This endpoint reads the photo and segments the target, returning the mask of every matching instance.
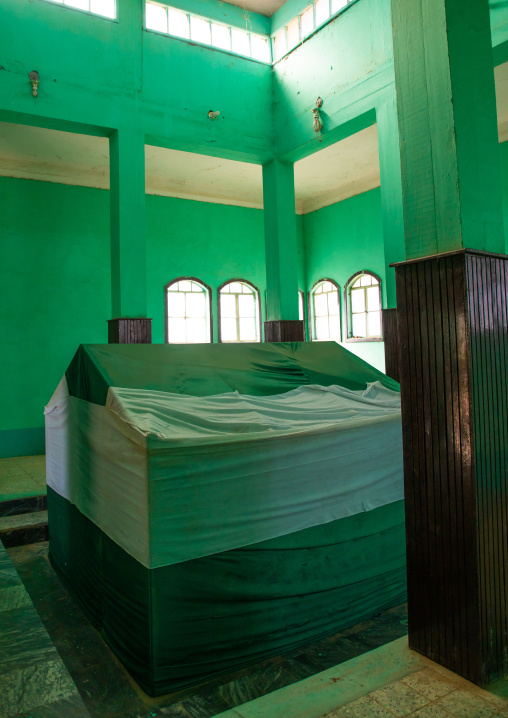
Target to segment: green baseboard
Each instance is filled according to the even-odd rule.
[[[45,453],[45,431],[44,427],[35,427],[37,428],[16,429],[0,431],[0,458],[8,458],[22,456],[40,455]]]

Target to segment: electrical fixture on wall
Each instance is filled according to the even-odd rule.
[[[322,98],[318,97],[316,101],[316,106],[311,110],[313,114],[313,128],[317,136],[321,132],[322,128],[322,121],[320,115],[320,109],[323,103]],[[321,143],[322,139],[320,136],[319,140]]]
[[[220,111],[214,111],[210,110],[208,113],[208,116],[210,120],[214,120],[220,115]]]
[[[31,71],[28,76],[29,76],[30,83],[32,84],[32,94],[34,97],[38,97],[38,92],[37,88],[39,83],[39,73],[36,71]]]

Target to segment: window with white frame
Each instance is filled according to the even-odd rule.
[[[106,18],[112,19],[116,19],[116,0],[50,0],[50,2],[71,8],[76,9]]]
[[[353,276],[348,282],[346,293],[348,320],[348,339],[382,339],[381,318],[381,290],[379,278],[370,272],[362,272]]]
[[[298,294],[299,304],[299,320],[304,321],[305,321],[305,296],[303,291],[299,290]]]
[[[339,297],[339,288],[336,283],[328,279],[318,281],[311,291],[312,334],[312,339],[316,341],[332,340],[341,341],[340,306]]]
[[[146,29],[159,32],[183,39],[190,40],[248,57],[266,63],[271,63],[271,51],[269,37],[246,31],[200,16],[158,3],[145,2],[146,20]]]
[[[259,318],[259,292],[254,286],[243,280],[236,280],[223,285],[219,291],[219,316],[220,342],[260,342]]]
[[[291,19],[288,23],[278,30],[276,34],[272,37],[274,61],[279,60],[329,19],[345,9],[356,0],[316,0],[303,11],[303,12]]]
[[[169,283],[166,287],[166,343],[211,343],[210,289],[204,284],[193,278],[182,278]]]

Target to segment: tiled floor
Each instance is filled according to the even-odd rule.
[[[57,715],[80,718],[89,718],[82,700],[70,675],[48,634],[5,550],[0,544],[0,716],[20,718],[24,716],[47,718]]]
[[[407,629],[406,610],[405,604],[384,612],[375,618],[305,648],[301,648],[189,691],[154,699],[149,698],[131,682],[128,675],[60,583],[47,558],[47,542],[9,549],[9,554],[57,651],[62,658],[85,704],[91,718],[154,718],[160,716],[170,716],[184,718],[209,718],[301,680],[404,635]],[[40,715],[44,718],[71,718],[73,714],[63,711]],[[32,718],[39,718],[39,713],[34,713]]]
[[[40,456],[33,456],[3,459],[0,459],[0,501],[5,501],[20,497],[41,495],[46,493],[46,482],[45,455]]]

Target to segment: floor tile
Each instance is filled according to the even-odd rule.
[[[90,714],[86,709],[80,696],[77,693],[76,695],[53,702],[46,705],[37,707],[30,710],[19,713],[11,718],[90,718]]]
[[[427,706],[420,710],[415,713],[411,714],[410,718],[453,718],[453,715],[438,704],[433,703]]]
[[[497,712],[495,707],[490,703],[485,700],[479,695],[471,691],[457,690],[452,693],[445,696],[439,700],[438,704],[443,707],[458,718],[489,718]]]
[[[364,696],[358,700],[351,703],[347,706],[341,708],[327,715],[325,718],[393,718],[393,714],[368,696]]]
[[[36,525],[43,523],[47,523],[48,519],[48,515],[47,511],[40,511],[38,512],[26,513],[9,516],[7,516],[0,518],[0,532],[6,530],[21,527]]]
[[[6,611],[26,606],[33,606],[30,598],[23,585],[21,584],[5,587],[7,588],[0,588],[0,612]]]
[[[51,640],[32,605],[6,611],[1,614],[2,628],[0,632],[0,675],[17,668],[21,668],[53,658],[56,651]]]
[[[60,658],[55,659],[20,669],[13,670],[0,676],[0,716],[5,717],[12,716],[24,711],[68,697],[77,695],[76,689]]]
[[[421,695],[405,684],[400,681],[397,681],[370,694],[371,697],[384,707],[390,711],[396,716],[404,717],[429,703],[428,699]]]
[[[446,676],[431,669],[426,669],[412,674],[402,679],[402,682],[424,696],[430,701],[434,701],[456,689],[458,684],[457,681],[450,680]]]

